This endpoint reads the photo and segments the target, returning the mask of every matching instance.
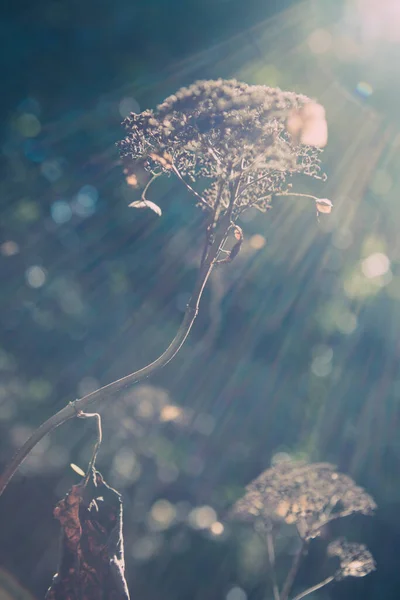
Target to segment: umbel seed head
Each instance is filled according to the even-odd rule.
[[[366,546],[362,544],[349,542],[344,538],[340,538],[328,544],[328,556],[337,557],[340,562],[340,568],[337,572],[336,579],[341,579],[348,576],[357,577],[364,577],[377,568],[373,557]]]
[[[364,489],[356,485],[350,477],[335,470],[334,466],[328,463],[306,463],[302,461],[284,461],[273,466],[265,471],[247,486],[245,495],[237,501],[231,510],[230,516],[241,520],[261,522],[266,524],[284,522],[296,525],[299,534],[303,539],[308,540],[319,536],[323,528],[332,520],[358,513],[371,516],[376,508],[375,501]]]
[[[288,192],[290,178],[295,174],[303,174],[316,178],[322,178],[319,156],[327,141],[327,128],[324,108],[306,96],[261,85],[251,85],[233,80],[199,81],[178,91],[164,100],[156,109],[128,116],[123,123],[127,136],[118,143],[121,156],[143,161],[144,167],[154,175],[175,173],[193,182],[202,181],[202,208],[214,210],[217,202],[220,210],[226,209],[232,197],[232,185],[238,182],[233,218],[251,205],[265,211],[269,206],[273,195]]]

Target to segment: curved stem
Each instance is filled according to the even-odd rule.
[[[334,576],[330,576],[318,584],[307,589],[292,599],[294,600],[300,600],[306,596],[331,583],[335,578]]]
[[[156,178],[160,176],[160,174],[156,174],[152,176],[152,177],[148,182],[145,187],[141,195],[141,200],[145,202],[147,202],[147,200],[146,195],[149,188],[155,180]]]
[[[321,200],[313,195],[304,193],[300,193],[288,191],[289,192],[274,193],[271,195],[279,197],[286,196],[300,197],[314,200],[315,202],[319,202],[317,201]]]
[[[183,320],[174,339],[166,350],[156,360],[145,367],[107,385],[83,397],[68,404],[58,412],[38,427],[25,443],[17,452],[0,477],[0,495],[2,494],[14,474],[30,452],[43,437],[70,419],[81,414],[89,406],[98,401],[106,399],[110,394],[115,394],[123,389],[148,377],[168,364],[181,348],[189,333],[197,315],[200,301],[204,288],[214,265],[231,224],[231,215],[228,211],[221,219],[214,241],[207,254],[203,263],[200,268],[197,280],[191,297],[187,306]]]
[[[185,180],[182,176],[179,171],[175,166],[176,165],[172,165],[172,169],[181,182],[185,185],[189,192],[193,194],[197,199],[202,206],[208,210],[210,210],[210,207],[203,197],[187,182]]]

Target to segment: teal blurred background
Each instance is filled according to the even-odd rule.
[[[333,214],[316,219],[314,206],[295,198],[278,199],[266,216],[249,211],[241,224],[246,238],[241,254],[232,264],[216,270],[206,290],[200,314],[188,342],[173,362],[155,377],[102,407],[104,438],[97,465],[108,481],[123,493],[125,505],[125,538],[128,581],[133,598],[261,600],[266,592],[265,550],[249,531],[205,534],[184,526],[157,531],[148,526],[148,515],[157,499],[167,499],[183,517],[195,506],[211,506],[220,518],[250,480],[267,468],[276,453],[334,463],[368,490],[380,505],[376,517],[336,523],[309,555],[298,577],[298,590],[317,582],[325,567],[319,547],[340,532],[368,544],[377,561],[378,572],[362,580],[347,580],[317,594],[315,598],[398,598],[400,579],[396,556],[400,537],[399,337],[400,263],[399,213],[400,123],[400,10],[394,0],[369,1],[345,0],[290,2],[206,0],[128,2],[124,0],[69,2],[43,0],[5,5],[0,24],[1,55],[0,262],[0,452],[3,465],[36,426],[67,402],[154,360],[175,335],[195,278],[203,234],[202,215],[173,178],[156,182],[151,196],[164,210],[161,218],[127,208],[141,194],[130,174],[143,184],[146,174],[121,164],[114,144],[122,135],[120,123],[127,113],[152,107],[179,87],[200,78],[232,78],[306,93],[326,106],[330,140],[322,158],[328,182],[299,181],[298,190],[333,200]],[[69,422],[37,446],[0,501],[2,586],[22,586],[3,598],[42,598],[57,565],[58,525],[52,518],[52,507],[78,479],[68,464],[86,465],[93,440],[93,428],[82,422]],[[284,570],[294,549],[290,544],[281,551]],[[234,598],[229,591],[237,587],[244,593]]]

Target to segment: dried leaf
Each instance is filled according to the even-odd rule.
[[[145,200],[139,200],[133,202],[129,204],[129,207],[131,207],[139,209],[149,208],[159,216],[163,215],[162,214],[162,210],[158,205],[151,201]]]
[[[73,463],[70,463],[70,466],[72,469],[74,471],[79,475],[83,477],[85,476],[85,472],[77,465]]]
[[[332,202],[328,199],[318,199],[316,202],[317,211],[320,213],[326,214],[330,214],[332,210],[333,206]]]
[[[241,228],[237,225],[235,225],[234,234],[234,236],[236,239],[237,240],[243,241],[243,232]]]
[[[125,580],[122,531],[122,503],[120,494],[105,483],[100,473],[94,470],[90,481],[73,486],[64,499],[60,501],[54,510],[54,515],[60,522],[62,527],[61,556],[58,572],[53,578],[53,582],[46,595],[46,600],[96,600],[100,597],[104,600],[129,600],[129,594]]]

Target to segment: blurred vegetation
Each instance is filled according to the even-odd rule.
[[[396,558],[400,501],[399,471],[399,311],[400,287],[399,196],[400,131],[397,111],[399,42],[394,34],[380,38],[377,16],[357,12],[357,1],[262,3],[258,1],[148,2],[41,2],[7,6],[1,26],[3,76],[0,181],[0,451],[3,464],[35,427],[67,402],[156,358],[176,333],[195,275],[202,231],[201,214],[172,178],[155,184],[152,194],[163,210],[162,218],[129,209],[128,204],[139,197],[139,190],[130,185],[114,144],[121,136],[120,122],[127,112],[151,107],[179,87],[200,78],[234,77],[307,94],[326,106],[330,139],[323,156],[329,182],[300,181],[301,190],[332,199],[335,211],[317,221],[312,205],[281,197],[268,214],[249,213],[242,225],[246,243],[232,265],[217,270],[207,288],[198,320],[188,342],[175,360],[155,378],[102,407],[104,438],[97,466],[124,495],[127,578],[133,598],[261,600],[266,590],[265,550],[251,528],[209,529],[241,494],[246,484],[269,466],[272,457],[281,452],[307,460],[332,462],[374,496],[379,508],[374,519],[352,518],[328,527],[324,539],[317,541],[298,577],[300,590],[312,584],[324,570],[318,546],[343,533],[367,544],[377,561],[377,572],[362,580],[346,580],[326,592],[324,597],[395,599],[400,582]],[[95,435],[89,422],[69,422],[36,448],[0,501],[1,532],[0,561],[11,579],[42,598],[56,566],[58,526],[52,517],[52,508],[78,478],[68,464],[86,465]],[[280,552],[289,559],[297,543],[289,535]],[[192,513],[201,507],[208,525],[200,528]],[[28,593],[2,591],[6,598],[30,597]]]

